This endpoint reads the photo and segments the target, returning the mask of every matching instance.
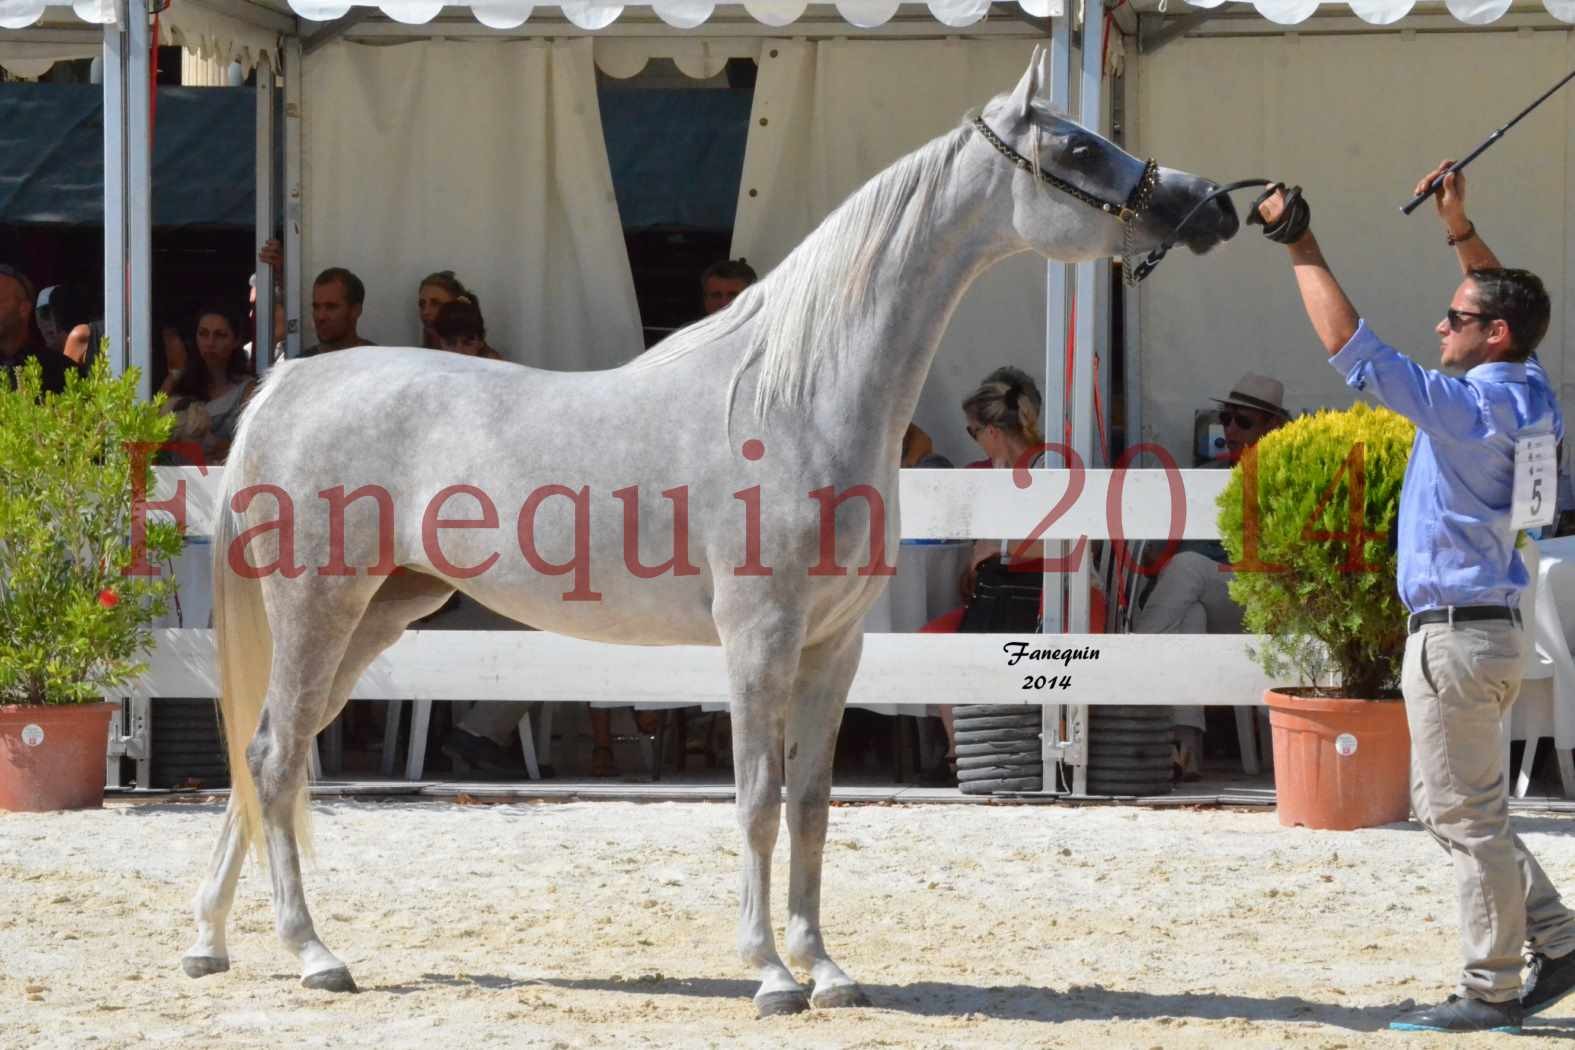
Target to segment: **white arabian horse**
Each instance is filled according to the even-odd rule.
[[[209,876],[194,899],[198,934],[182,965],[192,977],[228,970],[225,925],[248,844],[264,840],[280,938],[299,958],[306,987],[350,992],[353,977],[321,940],[305,904],[299,860],[309,748],[376,656],[458,589],[496,612],[542,629],[607,643],[721,645],[729,678],[738,817],[744,839],[739,950],[761,981],[754,998],[759,1015],[868,1003],[861,987],[831,959],[821,935],[820,893],[834,745],[862,648],[861,620],[880,592],[900,536],[897,508],[899,448],[950,315],[974,278],[1000,259],[1026,250],[1069,263],[1157,246],[1216,184],[1139,160],[1056,113],[1043,96],[1048,62],[1037,55],[1013,92],[886,170],[849,198],[778,267],[724,311],[681,331],[623,367],[604,372],[558,373],[413,349],[360,348],[276,368],[247,409],[227,464],[215,548],[215,615],[223,714],[234,788]],[[785,963],[776,947],[769,916],[769,877],[785,788],[791,857]],[[1210,202],[1183,241],[1200,254],[1236,232],[1237,216],[1223,197]],[[788,962],[813,980],[807,997]]]

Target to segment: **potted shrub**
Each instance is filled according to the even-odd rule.
[[[1254,654],[1270,676],[1295,675],[1302,685],[1267,691],[1273,739],[1277,802],[1281,824],[1346,829],[1406,820],[1409,812],[1409,737],[1398,685],[1406,635],[1406,612],[1398,597],[1393,543],[1402,480],[1414,434],[1413,424],[1391,411],[1359,404],[1345,411],[1324,411],[1299,419],[1264,437],[1239,463],[1219,501],[1221,537],[1237,570],[1229,587],[1232,598],[1244,608],[1246,629],[1268,639]]]
[[[0,810],[35,810],[93,807],[102,804],[108,724],[114,707],[104,697],[141,674],[151,639],[150,624],[162,611],[174,584],[168,571],[153,577],[146,569],[176,555],[182,540],[174,522],[154,522],[134,533],[133,502],[152,489],[151,452],[168,437],[174,418],[137,399],[137,375],[110,376],[105,353],[87,377],[70,376],[63,394],[40,396],[41,369],[35,360],[18,372],[15,390],[0,381]]]

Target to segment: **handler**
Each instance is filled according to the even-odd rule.
[[[1358,316],[1321,254],[1298,190],[1276,190],[1248,220],[1263,223],[1265,236],[1287,245],[1305,309],[1334,366],[1354,389],[1367,390],[1418,427],[1403,483],[1398,522],[1398,591],[1411,616],[1401,679],[1411,740],[1411,802],[1418,819],[1454,861],[1457,884],[1464,965],[1456,992],[1441,1004],[1413,1010],[1391,1022],[1392,1029],[1446,1032],[1519,1031],[1524,1016],[1541,1012],[1575,987],[1575,917],[1508,823],[1502,720],[1521,687],[1524,640],[1517,600],[1528,579],[1510,522],[1517,439],[1563,435],[1563,419],[1547,376],[1533,352],[1546,331],[1551,304],[1541,281],[1528,271],[1503,268],[1465,215],[1463,178],[1451,175],[1436,204],[1465,274],[1438,326],[1442,366],[1463,376],[1424,369],[1380,340]],[[1419,193],[1447,164],[1418,184]],[[1522,983],[1523,950],[1530,967]]]

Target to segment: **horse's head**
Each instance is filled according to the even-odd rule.
[[[1013,226],[1032,248],[1047,256],[1066,261],[1149,251],[1171,236],[1195,206],[1219,186],[1202,177],[1144,162],[1056,111],[1047,97],[1049,52],[1037,50],[1021,80],[1010,94],[992,99],[974,125],[984,139],[1002,155],[1002,162],[1027,163],[1027,177],[1015,180]],[[1200,254],[1233,236],[1240,224],[1228,196],[1222,195],[1205,205],[1188,221],[1178,241]],[[1039,178],[1032,173],[1036,153]]]

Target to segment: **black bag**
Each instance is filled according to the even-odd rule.
[[[1037,565],[1025,571],[1012,571],[998,555],[978,565],[973,600],[968,606],[958,630],[963,633],[1036,633],[1040,630],[1043,577]]]

